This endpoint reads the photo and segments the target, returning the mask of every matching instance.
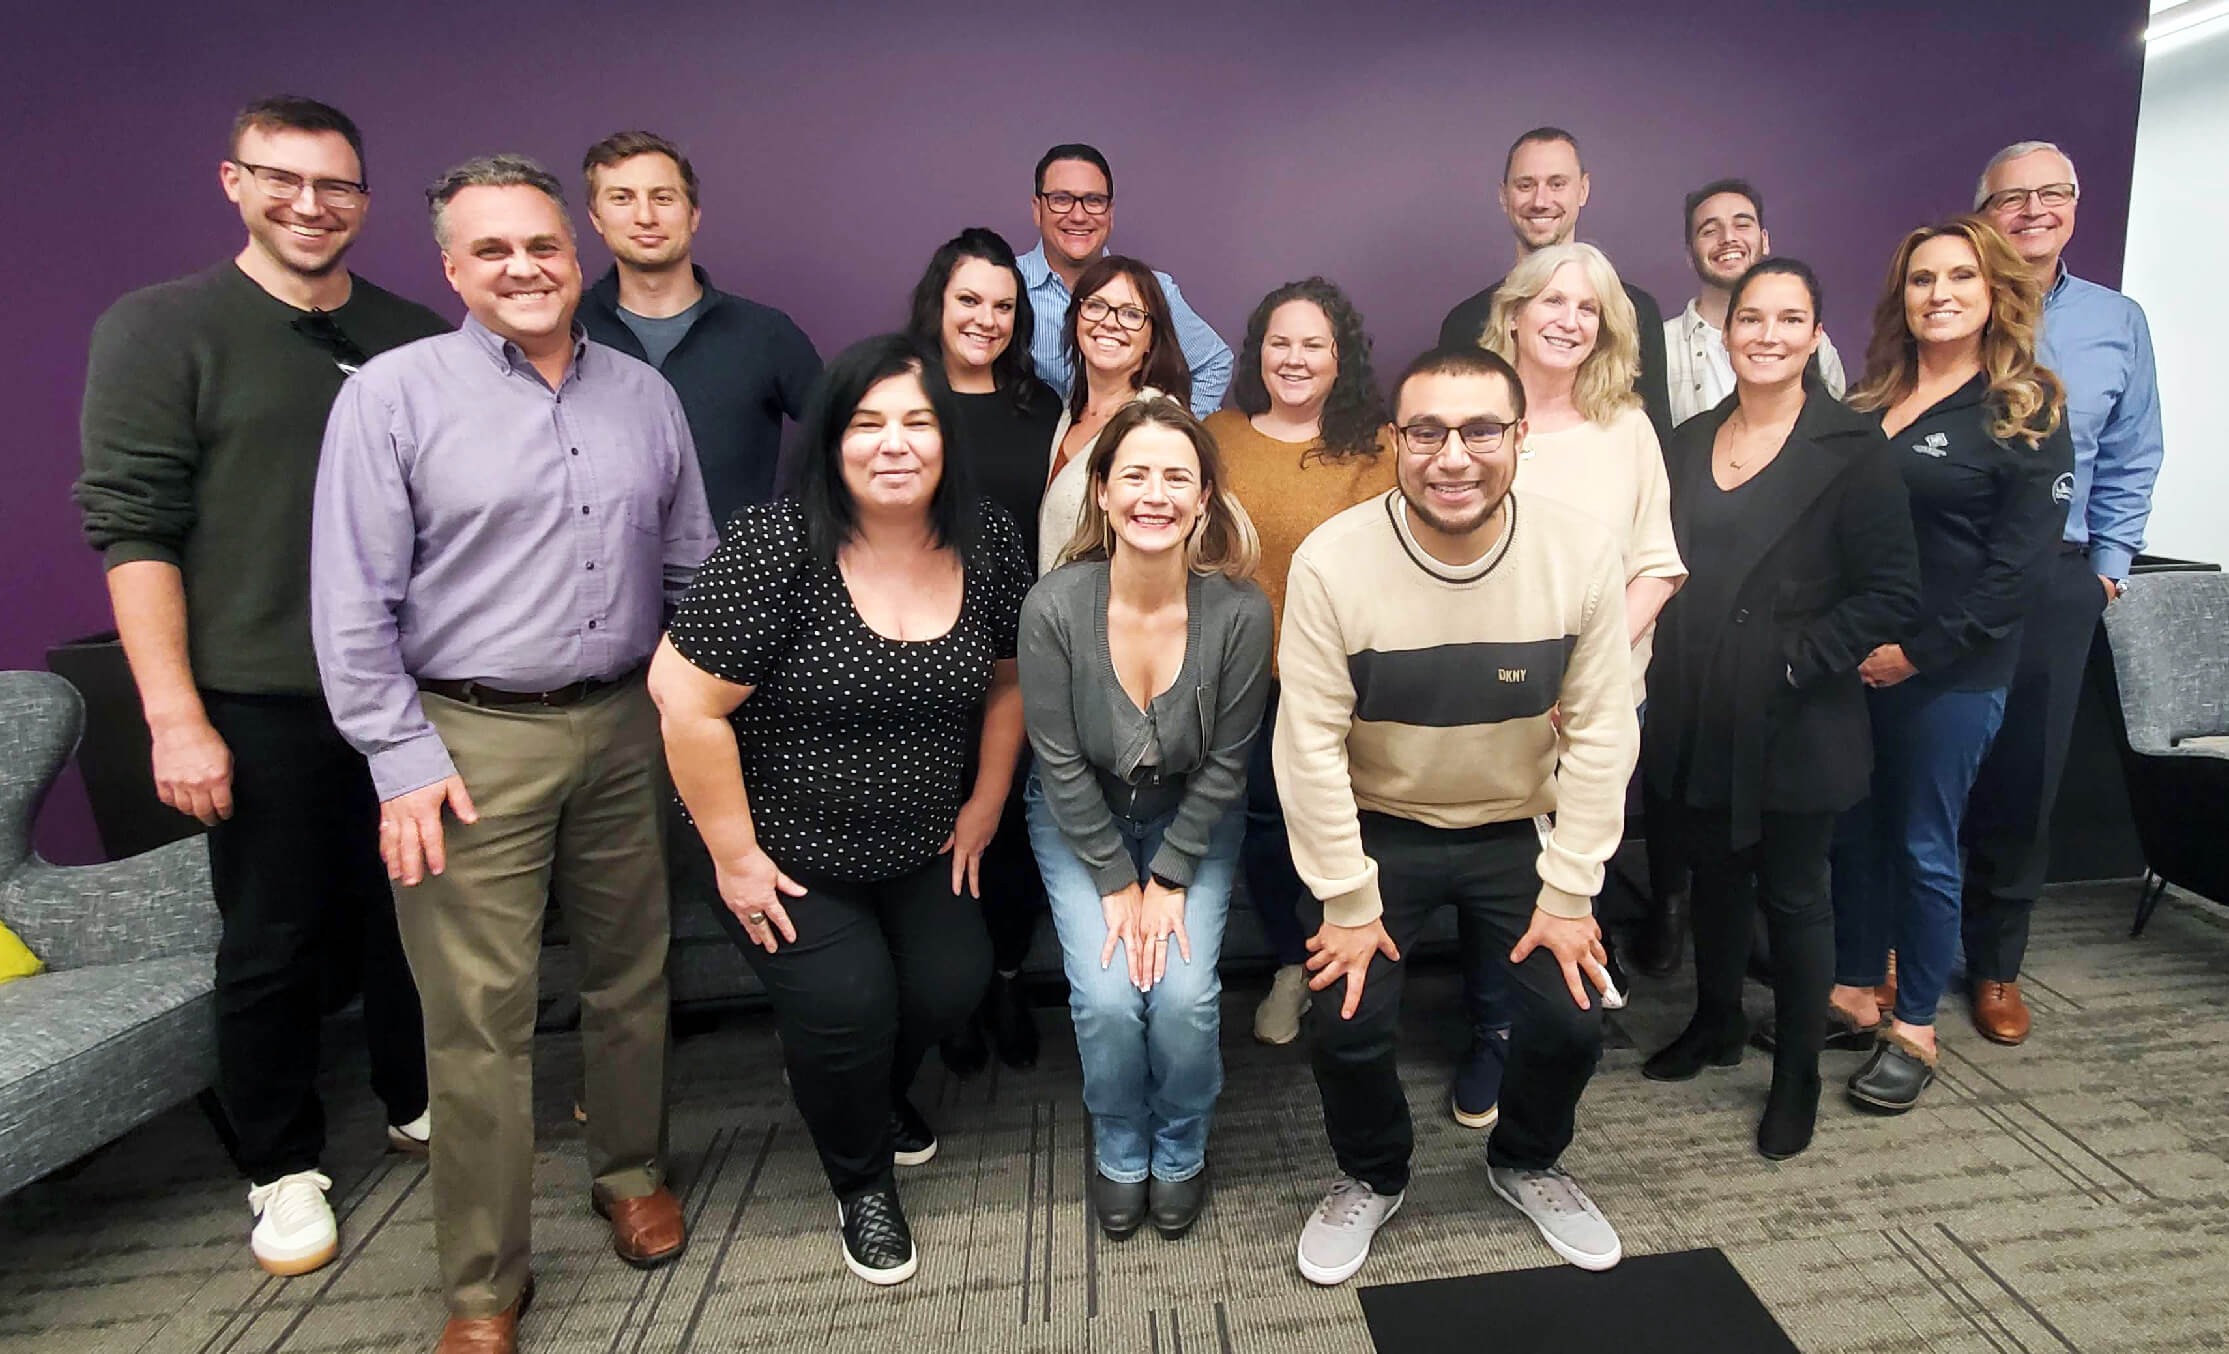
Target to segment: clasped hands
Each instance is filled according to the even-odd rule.
[[[1100,959],[1103,970],[1111,966],[1118,944],[1124,952],[1131,983],[1141,992],[1148,991],[1166,975],[1169,943],[1172,937],[1185,963],[1191,963],[1188,935],[1184,924],[1185,890],[1167,888],[1154,879],[1141,884],[1133,883],[1118,892],[1101,897],[1107,932]]]

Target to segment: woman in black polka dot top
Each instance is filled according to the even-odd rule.
[[[651,669],[674,782],[715,863],[724,921],[773,999],[792,1088],[838,1198],[845,1263],[870,1283],[898,1283],[915,1272],[915,1248],[893,1186],[892,1164],[920,1165],[936,1153],[936,1137],[905,1096],[926,1050],[969,1018],[989,978],[989,945],[976,895],[980,857],[997,827],[1023,738],[1015,664],[1018,612],[1033,572],[1013,521],[971,490],[963,456],[946,454],[952,402],[940,365],[895,334],[857,344],[829,362],[802,424],[799,499],[745,507],[686,595]],[[966,792],[962,772],[979,727],[979,772]]]

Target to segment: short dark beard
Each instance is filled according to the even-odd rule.
[[[1419,521],[1433,530],[1452,537],[1466,536],[1478,530],[1491,521],[1507,498],[1508,492],[1506,487],[1501,496],[1486,503],[1478,516],[1467,524],[1454,523],[1441,516],[1425,502],[1420,501],[1403,488],[1402,497],[1408,508]]]

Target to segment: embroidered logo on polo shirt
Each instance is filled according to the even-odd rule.
[[[2053,503],[2066,504],[2070,502],[2074,485],[2074,475],[2070,472],[2064,472],[2053,481],[2051,492]]]
[[[1920,454],[1936,458],[1944,458],[1948,456],[1949,440],[1946,434],[1939,432],[1929,433],[1921,442],[1912,444],[1911,449]]]

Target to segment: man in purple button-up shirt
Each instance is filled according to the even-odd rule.
[[[541,914],[552,893],[562,902],[581,969],[586,1103],[595,1206],[610,1217],[621,1258],[646,1266],[675,1258],[685,1242],[680,1211],[661,1177],[668,902],[659,839],[659,727],[641,675],[671,605],[716,543],[685,416],[670,386],[649,366],[584,338],[574,324],[581,276],[558,182],[530,161],[502,155],[460,165],[428,191],[446,274],[471,313],[461,329],[383,353],[344,385],[326,428],[312,533],[312,631],[324,689],[338,728],[367,759],[382,805],[380,832],[409,960],[424,990],[432,1107],[437,1235],[451,1318],[440,1348],[510,1349],[527,1280],[534,1133],[528,1091]]]

